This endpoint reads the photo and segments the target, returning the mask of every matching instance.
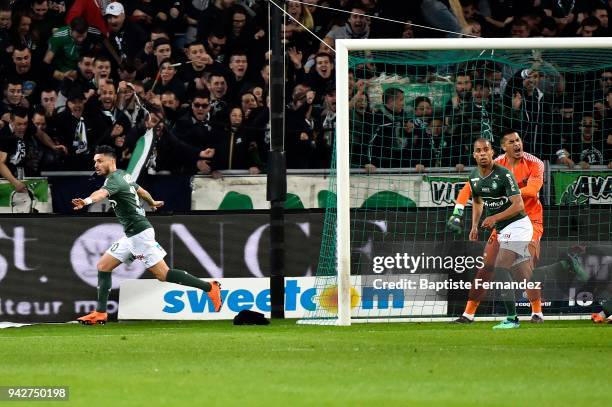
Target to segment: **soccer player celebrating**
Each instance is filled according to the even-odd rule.
[[[533,268],[539,256],[540,248],[540,241],[543,234],[543,208],[539,198],[539,192],[543,184],[544,163],[536,157],[523,151],[522,141],[518,133],[511,129],[503,131],[501,142],[504,153],[497,157],[494,162],[510,170],[517,179],[526,212],[533,226],[533,235],[529,248]],[[492,232],[485,248],[485,266],[478,271],[476,278],[491,281],[495,259],[499,250],[496,232]],[[449,229],[457,233],[461,233],[461,226],[464,208],[472,194],[469,181],[459,193],[453,213],[448,222]],[[473,288],[470,292],[465,311],[455,322],[460,323],[468,323],[472,322],[478,306],[487,291],[481,288]],[[543,318],[540,289],[527,289],[527,295],[532,307],[531,322],[538,323],[543,322]]]
[[[494,271],[500,281],[505,283],[510,282],[510,274],[517,280],[530,280],[532,271],[530,259],[529,245],[533,236],[533,226],[525,212],[520,190],[517,182],[511,171],[493,161],[494,150],[488,140],[479,137],[474,143],[473,156],[477,162],[477,168],[470,173],[468,181],[473,195],[472,220],[472,227],[468,238],[475,242],[478,238],[478,225],[483,212],[483,207],[487,207],[487,216],[482,223],[481,227],[497,231],[495,235],[499,246],[498,252],[495,258]],[[505,288],[502,292],[502,297],[507,313],[507,317],[493,329],[510,329],[519,327],[519,321],[516,312],[514,290]]]
[[[145,216],[145,212],[140,203],[140,197],[154,210],[163,206],[163,201],[155,201],[148,192],[133,182],[129,174],[116,168],[116,156],[112,147],[103,145],[96,148],[94,159],[95,173],[106,177],[104,185],[85,199],[78,198],[72,199],[73,209],[78,210],[108,197],[117,217],[124,228],[125,236],[112,244],[98,262],[97,307],[95,311],[77,319],[80,323],[88,325],[103,324],[107,321],[107,301],[112,285],[111,272],[122,263],[130,263],[136,259],[142,260],[148,270],[159,280],[199,288],[206,292],[213,304],[217,313],[221,307],[220,284],[216,281],[206,282],[182,270],[170,269],[164,260],[166,252],[155,240],[154,230]]]

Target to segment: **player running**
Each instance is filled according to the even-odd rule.
[[[497,157],[494,162],[512,171],[518,183],[525,210],[533,226],[533,235],[529,248],[533,269],[540,253],[540,241],[543,234],[543,208],[539,198],[539,192],[543,184],[544,168],[544,163],[536,157],[523,151],[522,140],[516,131],[509,129],[502,133],[501,145],[505,153]],[[483,268],[478,270],[476,278],[488,281],[492,279],[495,259],[499,250],[499,243],[497,239],[497,233],[493,231],[485,247],[485,264]],[[457,233],[461,233],[464,208],[472,194],[469,181],[459,193],[453,213],[448,223],[449,229]],[[471,288],[468,301],[463,315],[453,322],[468,323],[473,322],[476,311],[480,302],[484,297],[486,290],[479,288]],[[526,292],[532,308],[531,322],[538,323],[543,322],[543,318],[540,289],[527,289]]]
[[[140,203],[140,197],[154,210],[163,206],[163,201],[155,201],[148,192],[131,180],[130,174],[116,168],[116,157],[113,149],[109,146],[98,146],[95,152],[94,159],[95,173],[106,177],[104,185],[85,199],[76,198],[71,201],[76,211],[108,197],[117,217],[124,228],[125,236],[113,243],[100,259],[97,264],[98,273],[97,306],[95,311],[85,316],[78,318],[79,322],[86,325],[103,324],[107,322],[107,303],[112,284],[111,272],[122,263],[129,264],[136,259],[143,261],[147,269],[159,280],[199,288],[206,292],[214,306],[215,312],[219,311],[222,305],[220,285],[217,281],[206,282],[182,270],[170,269],[163,259],[167,252],[156,242],[154,229],[145,216],[145,212]]]
[[[482,223],[481,227],[494,230],[498,246],[498,252],[494,259],[494,270],[499,282],[510,283],[512,274],[515,280],[530,280],[532,271],[529,246],[533,236],[533,226],[525,212],[523,202],[517,181],[509,170],[493,161],[494,151],[490,142],[480,137],[473,143],[474,150],[473,155],[477,163],[477,168],[470,173],[468,181],[473,195],[472,218],[472,227],[468,238],[473,241],[478,240],[478,226],[484,207],[487,207],[487,216]],[[502,292],[502,299],[506,308],[507,316],[500,324],[496,325],[493,329],[510,329],[519,327],[519,321],[516,312],[514,290],[505,288]]]

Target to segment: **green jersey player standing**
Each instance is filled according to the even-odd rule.
[[[472,225],[469,237],[472,241],[478,240],[478,225],[485,206],[488,213],[481,226],[487,229],[496,229],[500,248],[495,261],[495,273],[499,281],[510,282],[510,275],[516,280],[530,280],[532,272],[528,247],[533,235],[533,227],[524,210],[524,205],[517,182],[511,171],[493,162],[494,151],[489,140],[481,138],[474,142],[473,156],[477,163],[477,168],[470,173],[468,181],[471,187],[473,198]],[[519,328],[519,323],[515,308],[514,289],[505,289],[500,293],[507,312],[507,318],[493,329],[502,329]]]
[[[131,263],[134,259],[143,261],[147,269],[159,280],[199,288],[206,292],[213,304],[217,313],[221,307],[220,284],[216,281],[206,282],[182,270],[170,269],[164,260],[166,252],[155,240],[154,229],[145,216],[145,212],[140,203],[140,197],[154,210],[163,206],[163,201],[155,201],[148,192],[134,182],[128,173],[117,169],[114,149],[109,146],[100,146],[95,150],[94,161],[96,175],[106,176],[104,185],[85,199],[79,198],[72,199],[73,209],[78,210],[108,197],[111,205],[123,228],[126,236],[113,243],[100,259],[97,264],[98,273],[97,306],[95,311],[77,319],[80,323],[88,325],[107,323],[106,307],[112,283],[111,272],[122,263]]]

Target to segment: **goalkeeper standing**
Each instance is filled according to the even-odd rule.
[[[523,151],[523,143],[518,133],[511,128],[502,133],[501,144],[504,153],[497,157],[494,162],[512,171],[518,183],[524,204],[524,209],[532,224],[533,230],[533,236],[529,244],[529,250],[533,269],[540,253],[540,241],[543,234],[543,208],[539,198],[539,192],[543,184],[544,163],[536,157]],[[499,251],[499,244],[496,231],[493,231],[485,247],[485,264],[483,268],[478,270],[476,278],[489,282],[493,277],[493,271],[495,260]],[[453,214],[449,220],[448,228],[457,233],[462,231],[461,225],[464,209],[471,195],[470,183],[468,182],[459,193]],[[464,314],[454,322],[461,323],[468,323],[472,322],[480,301],[484,298],[486,291],[481,288],[471,288]],[[543,322],[543,318],[540,289],[526,289],[532,310],[531,322],[538,323]]]

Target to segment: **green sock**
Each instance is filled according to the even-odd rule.
[[[211,284],[205,281],[203,281],[185,271],[177,269],[170,269],[167,274],[166,279],[167,282],[193,287],[201,289],[206,292],[209,292],[211,289]]]
[[[500,297],[506,309],[508,319],[512,319],[516,318],[516,308],[514,290],[510,289],[501,289],[500,292]],[[501,267],[496,267],[495,270],[496,280],[502,282],[511,282],[512,278],[509,269]]]
[[[98,271],[98,276],[97,299],[97,303],[96,312],[106,312],[107,308],[107,303],[108,299],[112,286],[112,272],[104,272]]]

